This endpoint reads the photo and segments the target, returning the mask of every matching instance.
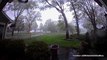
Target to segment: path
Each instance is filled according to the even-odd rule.
[[[76,51],[74,49],[68,48],[59,48],[58,54],[59,60],[76,60],[76,58],[72,55],[76,54]]]

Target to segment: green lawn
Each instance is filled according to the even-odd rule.
[[[57,44],[61,47],[69,47],[67,48],[72,47],[76,48],[79,47],[80,43],[80,41],[72,39],[70,40],[65,40],[65,36],[62,34],[46,34],[48,35],[44,35],[30,38],[31,39],[26,39],[25,42],[26,43],[30,44],[31,42],[38,41],[42,41],[50,45],[53,44]]]

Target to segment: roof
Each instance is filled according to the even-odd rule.
[[[10,19],[4,11],[0,11],[0,22],[5,23],[11,23],[12,20]]]

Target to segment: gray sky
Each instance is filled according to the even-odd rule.
[[[42,22],[44,24],[46,20],[51,19],[54,21],[58,21],[58,16],[61,14],[54,8],[50,8],[52,9],[47,9],[43,11],[41,11],[41,14],[42,18],[41,16]],[[72,12],[65,12],[69,23],[70,22],[71,22],[73,17]],[[40,22],[41,22],[41,21],[40,20]]]
[[[54,21],[58,21],[58,16],[61,14],[54,8],[50,8],[52,9],[48,9],[41,11],[40,10],[41,16],[42,21],[37,21],[38,26],[41,22],[42,23],[44,24],[46,21],[46,20],[51,19]],[[69,12],[67,11],[65,12],[69,23],[70,22],[71,22],[73,17],[72,12]],[[14,13],[13,15],[12,11],[8,11],[7,14],[13,21],[14,19]]]

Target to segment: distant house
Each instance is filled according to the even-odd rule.
[[[4,39],[5,37],[7,26],[10,22],[11,23],[12,20],[10,19],[4,11],[0,11],[0,39]]]

